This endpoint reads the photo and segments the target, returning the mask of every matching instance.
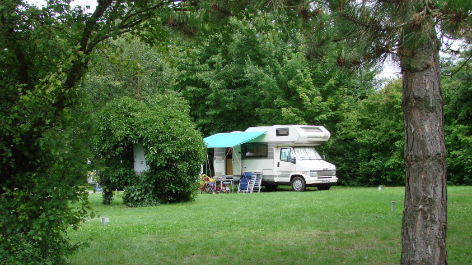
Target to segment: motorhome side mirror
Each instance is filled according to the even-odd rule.
[[[287,156],[287,161],[292,163],[295,164],[296,164],[296,158],[295,158],[290,155]]]

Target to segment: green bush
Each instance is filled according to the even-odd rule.
[[[107,165],[104,169],[100,170],[100,175],[99,182],[102,188],[103,200],[102,199],[103,204],[110,204],[113,199],[113,190],[123,190],[127,187],[134,184],[138,179],[138,177],[135,173],[133,169],[133,152],[132,148],[125,152],[121,152],[116,156],[111,159],[107,160]]]
[[[172,95],[160,95],[146,101],[139,101],[133,98],[125,97],[110,102],[102,111],[99,118],[99,133],[97,150],[105,168],[100,173],[100,183],[104,189],[104,203],[110,203],[112,198],[112,190],[117,187],[125,187],[124,203],[129,206],[143,206],[188,201],[193,199],[197,191],[196,187],[205,152],[204,142],[202,137],[189,117],[189,107],[185,101]],[[139,177],[133,174],[133,155],[132,146],[142,141],[144,148],[146,163],[150,168]]]

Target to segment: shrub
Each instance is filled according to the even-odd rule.
[[[131,206],[144,206],[168,203],[188,201],[193,199],[197,190],[196,186],[203,161],[205,152],[204,142],[202,137],[189,117],[189,107],[185,101],[172,95],[160,95],[146,101],[140,101],[127,97],[120,98],[109,103],[101,113],[99,120],[99,134],[97,150],[101,150],[100,155],[106,168],[100,175],[100,183],[104,188],[109,187],[126,186],[124,197],[124,204]],[[141,177],[129,177],[133,166],[132,145],[142,142],[144,148],[146,163],[149,168]],[[104,192],[104,203],[111,202],[110,193]]]

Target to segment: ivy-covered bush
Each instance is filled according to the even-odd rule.
[[[136,182],[138,178],[134,171],[133,158],[133,150],[132,145],[128,145],[130,146],[125,146],[115,153],[115,155],[106,160],[106,166],[100,168],[99,173],[99,182],[102,187],[103,197],[102,204],[110,204],[113,199],[113,191],[118,189],[119,190],[125,190],[129,186]]]
[[[99,181],[104,191],[104,203],[110,203],[112,190],[119,187],[125,188],[124,203],[129,206],[143,206],[188,201],[193,199],[197,192],[198,178],[204,158],[205,148],[202,136],[196,129],[189,116],[189,108],[187,103],[182,99],[172,95],[159,95],[143,102],[126,96],[108,103],[99,116],[98,122],[99,134],[97,145],[98,157],[102,159],[104,168],[101,172]],[[133,168],[133,146],[140,142],[143,144],[147,166],[150,168],[139,177],[129,175]]]

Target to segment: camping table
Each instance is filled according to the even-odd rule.
[[[219,182],[220,187],[220,191],[223,187],[223,184],[228,185],[226,184],[231,184],[231,194],[233,191],[233,179],[226,179],[226,177],[224,176],[216,176],[215,179],[215,184]]]

